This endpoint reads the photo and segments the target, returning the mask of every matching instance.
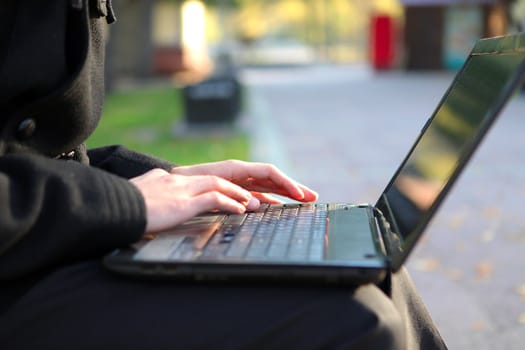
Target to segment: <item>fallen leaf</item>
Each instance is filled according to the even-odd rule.
[[[493,230],[486,230],[481,236],[481,242],[486,243],[488,243],[494,240],[495,236],[495,231]]]
[[[416,260],[414,264],[414,268],[419,271],[430,272],[437,270],[439,268],[440,264],[439,260],[438,260],[434,258],[426,258],[424,259],[420,259]]]
[[[456,281],[462,280],[464,276],[464,272],[462,270],[456,269],[451,269],[446,272],[446,276],[451,280]]]
[[[499,216],[500,214],[500,209],[497,207],[487,207],[482,211],[482,215],[488,218],[494,218]]]
[[[523,299],[525,300],[525,283],[518,285],[515,290],[516,290],[516,291],[522,298]]]
[[[523,314],[519,315],[518,320],[519,323],[524,324],[525,324],[525,313],[521,313]]]
[[[460,228],[464,225],[465,221],[465,216],[463,215],[454,217],[450,220],[449,219],[448,226],[452,229],[456,229]]]
[[[522,230],[518,231],[511,232],[505,235],[505,238],[512,242],[521,243],[525,243],[525,228],[521,228],[521,229]]]
[[[465,243],[461,242],[455,245],[455,250],[457,253],[461,253],[465,252],[466,248],[466,247]]]
[[[155,238],[155,235],[150,233],[147,233],[142,237],[147,240],[151,240]]]
[[[476,272],[476,276],[478,280],[485,280],[489,279],[492,275],[494,268],[493,263],[488,261],[482,261],[477,264],[475,268]]]
[[[487,326],[485,322],[481,321],[476,321],[471,324],[471,329],[475,331],[485,331],[487,328]]]

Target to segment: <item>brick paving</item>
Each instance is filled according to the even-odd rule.
[[[273,162],[302,182],[321,193],[320,201],[374,202],[395,170],[453,78],[451,73],[410,73],[396,72],[376,73],[364,67],[347,67],[311,66],[292,68],[247,69],[242,72],[243,81],[249,88],[249,107],[244,120],[253,134],[252,160]],[[520,94],[513,99],[493,128],[435,218],[407,264],[410,273],[450,349],[523,349],[525,341],[525,218],[521,211],[525,193],[525,96]]]

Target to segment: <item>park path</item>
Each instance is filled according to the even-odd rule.
[[[241,72],[242,81],[248,88],[248,109],[243,121],[252,133],[252,160],[272,162],[322,194],[320,201],[345,201],[374,203],[453,78],[453,74],[446,72],[431,73],[375,72],[364,66],[307,66],[283,68],[245,69]],[[409,260],[407,266],[421,295],[450,349],[500,349],[521,350],[525,341],[525,216],[522,211],[525,190],[525,96],[519,95],[513,99],[491,131],[428,229],[426,235]]]

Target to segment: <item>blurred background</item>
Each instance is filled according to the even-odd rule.
[[[107,97],[103,118],[96,133],[88,140],[88,147],[117,143],[182,164],[220,160],[228,158],[271,162],[321,193],[321,201],[353,201],[374,203],[419,131],[436,106],[477,39],[521,31],[525,23],[525,0],[113,0],[118,21],[111,25],[107,53],[106,75]],[[450,349],[522,349],[525,342],[525,222],[521,210],[525,194],[524,136],[525,93],[517,93],[491,132],[429,228],[406,266]]]
[[[375,70],[420,71],[457,69],[477,38],[498,35],[519,29],[525,15],[523,1],[499,0],[289,0],[273,1],[251,0],[219,0],[197,1],[169,0],[114,0],[118,21],[110,27],[106,79],[109,94],[105,120],[89,143],[94,146],[104,143],[109,139],[182,163],[226,158],[248,158],[248,143],[241,130],[224,138],[221,132],[230,131],[247,107],[242,76],[243,68],[293,67],[319,65],[366,67]],[[206,150],[194,139],[187,145],[180,140],[189,135],[189,129],[215,124],[210,150]],[[171,150],[173,133],[177,134],[179,155],[174,160]],[[121,138],[115,139],[111,124],[117,124]],[[143,127],[144,110],[148,111],[149,127]],[[158,131],[152,123],[153,119],[163,126]],[[179,123],[174,131],[169,122]],[[152,112],[153,108],[165,116]],[[146,103],[141,98],[146,93]]]
[[[147,78],[190,71],[200,75],[210,73],[227,56],[237,65],[305,64],[326,63],[352,64],[367,62],[377,68],[392,69],[456,69],[477,38],[504,34],[519,23],[519,1],[503,0],[283,0],[279,1],[241,0],[186,1],[178,0],[114,0],[120,21],[112,27],[111,56],[108,69],[110,78]]]

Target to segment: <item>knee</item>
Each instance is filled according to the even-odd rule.
[[[354,345],[350,349],[359,349],[406,350],[406,333],[403,320],[401,315],[395,307],[391,299],[384,294],[376,287],[370,286],[357,291],[355,296],[356,300],[360,303],[363,310],[363,319],[367,321],[363,325],[364,329]]]
[[[367,336],[367,344],[366,349],[381,349],[385,350],[389,349],[394,350],[406,350],[406,334],[400,314],[394,309],[387,313],[383,312],[380,314],[376,314],[377,320]]]

